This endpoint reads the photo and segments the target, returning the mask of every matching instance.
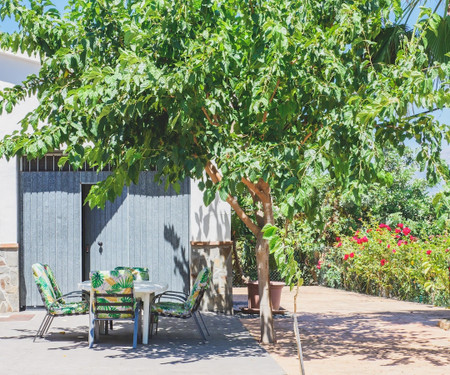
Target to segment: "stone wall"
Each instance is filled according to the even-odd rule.
[[[232,241],[209,242],[191,241],[191,260],[190,264],[191,282],[191,287],[200,270],[206,266],[210,267],[212,271],[212,286],[208,288],[204,296],[201,307],[201,311],[213,311],[231,314],[233,309],[232,286]]]
[[[11,312],[19,312],[19,281],[18,266],[19,262],[18,255],[18,244],[0,244],[0,313]]]

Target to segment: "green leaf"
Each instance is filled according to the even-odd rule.
[[[179,183],[177,182],[176,182],[172,184],[172,186],[176,193],[179,194],[181,190],[181,187]]]
[[[205,205],[205,206],[209,206],[214,200],[216,195],[215,194],[215,190],[211,189],[208,189],[204,191],[203,197],[203,201]]]
[[[12,112],[13,106],[11,102],[7,102],[5,106],[5,109],[8,114]]]
[[[228,198],[229,194],[226,190],[222,188],[222,189],[219,190],[219,195],[222,201],[226,202]]]
[[[265,225],[262,231],[263,231],[263,237],[264,239],[268,239],[272,237],[277,231],[278,230],[277,227],[273,226],[270,225],[270,224],[266,224],[268,225]]]

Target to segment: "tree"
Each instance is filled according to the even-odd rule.
[[[438,62],[431,66],[421,41],[433,23],[423,23],[416,27],[414,38],[403,40],[394,64],[373,63],[372,58],[376,45],[375,41],[391,10],[391,2],[382,0],[356,0],[350,3],[342,0],[309,1],[175,0],[70,0],[68,11],[62,18],[49,1],[34,0],[28,9],[17,0],[4,0],[0,6],[0,17],[13,16],[21,25],[18,33],[1,35],[0,47],[38,53],[42,64],[39,75],[30,75],[22,85],[1,92],[0,107],[8,112],[26,96],[36,92],[39,99],[39,108],[23,117],[21,131],[5,138],[0,145],[0,154],[41,156],[50,150],[66,147],[67,161],[76,168],[85,162],[100,169],[109,162],[113,167],[112,175],[92,189],[88,198],[89,204],[102,206],[107,199],[113,200],[122,190],[123,185],[138,181],[140,171],[156,166],[158,175],[177,190],[179,180],[187,176],[197,178],[207,205],[217,193],[229,203],[255,236],[261,306],[261,341],[271,343],[275,340],[269,294],[268,244],[262,229],[273,223],[274,204],[289,219],[298,211],[311,218],[317,216],[318,192],[314,182],[322,176],[332,179],[338,189],[352,192],[356,200],[369,182],[389,182],[389,175],[383,171],[383,148],[389,145],[402,152],[405,139],[415,138],[421,148],[418,158],[426,163],[429,179],[448,178],[448,167],[440,158],[442,136],[448,137],[448,129],[433,118],[430,112],[449,104],[448,86],[434,87],[435,78],[449,78],[449,66]],[[253,213],[244,212],[235,198],[247,188],[254,202]],[[413,103],[424,111],[411,116],[408,111]],[[302,277],[296,272],[289,280]]]
[[[400,22],[404,22],[406,24],[416,9],[421,5],[426,5],[429,3],[435,7],[428,11],[428,16],[425,20],[428,21],[428,17],[430,21],[434,23],[433,27],[425,34],[426,46],[431,60],[435,60],[443,62],[450,62],[450,4],[449,0],[436,0],[432,1],[416,0],[412,0],[406,5],[404,10],[397,14],[401,15]]]

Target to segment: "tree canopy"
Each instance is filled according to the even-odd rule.
[[[211,202],[217,192],[237,210],[239,216],[260,240],[261,251],[268,251],[260,230],[267,224],[273,223],[272,202],[280,207],[286,218],[301,211],[311,217],[318,215],[316,181],[323,176],[331,177],[337,189],[353,193],[357,201],[360,192],[372,181],[389,183],[392,177],[383,170],[385,146],[403,151],[407,139],[414,139],[420,148],[417,159],[426,167],[429,180],[448,178],[448,167],[440,158],[442,140],[450,135],[448,127],[435,120],[432,112],[449,105],[449,63],[429,60],[426,33],[437,33],[432,11],[425,9],[410,36],[400,35],[393,61],[387,62],[374,58],[381,47],[379,36],[391,24],[390,17],[394,9],[401,16],[399,1],[377,0],[326,0],[322,1],[266,0],[188,0],[70,0],[66,13],[62,17],[48,0],[33,0],[28,7],[17,0],[4,0],[0,6],[0,17],[14,17],[21,27],[17,33],[1,35],[0,48],[39,54],[41,61],[40,74],[29,76],[22,84],[0,92],[0,109],[9,112],[27,96],[36,93],[40,105],[21,120],[21,130],[0,142],[0,153],[9,157],[16,155],[41,156],[51,150],[66,147],[67,159],[75,168],[85,162],[101,169],[108,163],[113,166],[113,174],[91,191],[90,203],[99,205],[121,193],[124,184],[137,182],[140,171],[155,167],[167,183],[179,188],[178,181],[187,176],[199,179],[206,203]],[[248,188],[255,201],[255,213],[244,212],[233,197]],[[262,271],[267,260],[259,259]]]

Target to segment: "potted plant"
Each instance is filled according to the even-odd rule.
[[[278,311],[280,308],[282,289],[285,285],[285,282],[275,281],[270,281],[270,293],[272,308],[273,311]],[[252,310],[259,310],[259,286],[258,281],[249,281],[246,283],[248,291],[248,308]]]

